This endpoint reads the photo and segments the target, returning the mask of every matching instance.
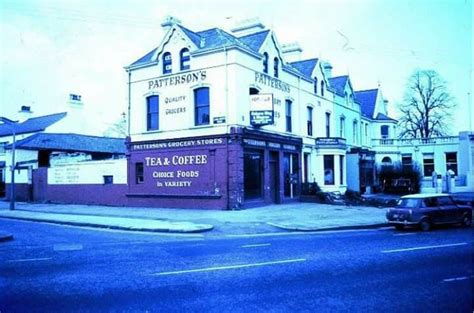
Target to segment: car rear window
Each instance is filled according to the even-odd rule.
[[[396,207],[411,208],[415,208],[418,206],[419,200],[420,199],[407,198],[409,199],[400,199],[397,204]]]

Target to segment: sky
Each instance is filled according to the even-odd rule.
[[[127,78],[124,68],[160,44],[164,34],[160,25],[166,16],[170,15],[180,19],[185,27],[195,31],[216,27],[228,30],[239,20],[258,17],[265,26],[274,30],[280,44],[297,41],[303,49],[303,58],[319,57],[332,63],[334,76],[349,74],[355,91],[380,87],[389,102],[391,116],[397,117],[396,105],[402,101],[408,78],[417,69],[434,69],[441,75],[457,104],[451,133],[470,129],[474,131],[473,86],[473,52],[472,48],[473,0],[237,0],[224,1],[218,0],[186,1],[182,0],[74,0],[64,1],[0,0],[0,116],[13,117],[22,105],[30,106],[36,115],[64,112],[69,93],[80,94],[90,120],[98,130],[106,128],[119,119],[127,106]]]

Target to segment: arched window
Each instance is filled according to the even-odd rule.
[[[198,88],[194,90],[194,95],[195,117],[195,126],[202,125],[208,125],[210,122],[210,110],[209,91],[209,87],[201,87],[203,88]]]
[[[387,156],[383,158],[382,161],[382,166],[390,166],[392,165],[392,161],[390,157]]]
[[[146,98],[147,106],[147,130],[158,130],[159,128],[159,96],[157,95],[153,95]]]
[[[268,62],[269,58],[268,53],[265,52],[263,55],[263,72],[267,74],[268,74]]]
[[[274,77],[278,78],[279,76],[279,60],[276,56],[274,59]]]
[[[325,97],[324,96],[324,90],[325,86],[324,81],[321,81],[321,96]]]
[[[168,74],[172,73],[172,57],[170,52],[167,52],[163,54],[163,74]]]
[[[190,69],[190,54],[189,49],[185,48],[183,48],[180,52],[180,69],[181,71]]]
[[[318,81],[317,77],[314,77],[314,93],[317,94],[318,94]]]

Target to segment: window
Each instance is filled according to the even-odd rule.
[[[268,64],[269,58],[268,53],[265,52],[263,55],[263,72],[267,74],[268,74]]]
[[[405,170],[410,170],[412,167],[412,155],[410,154],[402,154],[402,169]]]
[[[324,90],[325,86],[324,81],[321,81],[321,96],[325,97],[324,96]]]
[[[438,200],[438,205],[441,206],[454,206],[455,204],[451,197],[447,196],[443,197],[439,197]]]
[[[4,155],[6,151],[6,149],[5,148],[8,143],[9,142],[0,142],[0,155]]]
[[[147,97],[147,130],[158,130],[159,128],[159,96],[157,95],[153,95],[155,96],[151,96]]]
[[[454,175],[458,176],[457,175],[458,171],[457,164],[457,153],[455,152],[447,152],[446,155],[446,171],[448,171],[450,170],[454,172]]]
[[[288,132],[292,132],[292,101],[287,99],[285,102],[286,118],[286,131]]]
[[[140,184],[144,183],[144,163],[142,162],[139,162],[135,163],[135,180],[136,184]]]
[[[334,185],[334,155],[324,155],[324,184],[327,185]]]
[[[318,81],[317,77],[314,77],[314,92],[317,96],[318,92]]]
[[[249,95],[255,95],[259,94],[259,90],[255,88],[251,87],[249,89]]]
[[[308,136],[312,136],[313,134],[313,108],[308,106],[307,109],[307,134]]]
[[[326,137],[330,137],[330,115],[332,115],[328,112],[325,113],[326,121],[325,119],[326,131]]]
[[[210,116],[209,93],[209,88],[205,87],[199,88],[194,90],[194,94],[195,116],[195,126],[202,125],[208,125],[210,120]]]
[[[249,151],[244,151],[244,197],[246,200],[253,199],[257,199],[262,197],[263,185],[263,168],[262,164],[263,160],[263,153],[260,151],[247,150]]]
[[[432,153],[425,153],[427,154],[423,154],[423,172],[425,177],[431,177],[434,171],[434,154]]]
[[[358,122],[354,120],[353,123],[353,144],[358,144]]]
[[[389,138],[389,126],[385,125],[381,126],[381,137],[382,139],[386,139]]]
[[[274,60],[274,77],[278,78],[279,76],[279,59],[275,57]]]
[[[111,175],[104,175],[103,177],[104,185],[108,185],[113,184],[113,176]]]
[[[170,52],[167,52],[163,54],[163,74],[168,74],[172,73],[172,57]]]
[[[189,49],[185,48],[183,48],[180,53],[180,70],[182,71],[191,69],[190,68],[190,54]]]
[[[369,144],[368,131],[368,125],[366,122],[365,127],[365,140],[366,144]]]
[[[344,183],[344,156],[341,155],[339,161],[340,159],[340,185],[343,185]]]
[[[339,137],[344,138],[345,138],[345,118],[346,117],[342,116],[340,118],[340,132]]]
[[[382,161],[382,167],[387,167],[392,165],[392,161],[390,157],[387,156],[383,158]]]

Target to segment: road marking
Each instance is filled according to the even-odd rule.
[[[392,236],[404,236],[415,235],[418,233],[403,233],[399,234],[395,234]]]
[[[53,245],[53,250],[56,251],[76,251],[83,250],[83,245],[81,244],[57,244]]]
[[[259,263],[245,264],[235,265],[216,267],[205,268],[199,269],[185,270],[177,271],[163,272],[151,274],[153,276],[161,276],[181,274],[191,273],[204,272],[223,270],[236,269],[254,267],[283,264],[299,262],[303,262],[307,259],[293,259],[291,260],[286,260],[266,262]]]
[[[270,243],[266,243],[264,244],[260,244],[246,245],[242,245],[241,248],[249,248],[258,247],[271,246],[271,244]]]
[[[414,251],[419,250],[432,249],[448,247],[460,246],[467,245],[466,241],[462,243],[458,243],[442,245],[428,246],[417,247],[400,249],[388,250],[380,251],[383,253],[394,253],[399,252]]]
[[[9,260],[5,261],[6,263],[23,262],[28,262],[41,261],[50,260],[53,258],[33,258],[29,259],[25,259]]]
[[[391,229],[383,227],[385,228],[371,229],[363,229],[341,230],[331,230],[323,231],[325,230],[317,231],[296,231],[268,233],[252,234],[233,234],[225,235],[225,237],[242,238],[264,237],[283,236],[293,236],[310,235],[314,235],[321,234],[319,235],[330,234],[344,233],[359,232],[370,232],[381,231]]]
[[[447,282],[460,281],[466,280],[472,278],[474,278],[474,275],[470,275],[472,276],[466,276],[453,278],[445,279],[444,278],[443,282]]]

